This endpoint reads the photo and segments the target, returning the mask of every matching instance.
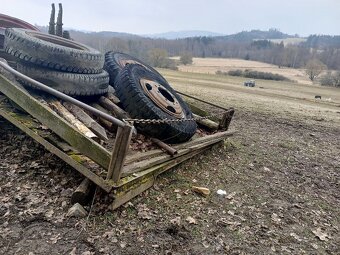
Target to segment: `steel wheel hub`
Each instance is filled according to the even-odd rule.
[[[182,118],[184,117],[184,113],[182,108],[180,104],[174,95],[166,88],[160,84],[154,81],[145,79],[140,79],[140,84],[144,91],[153,102],[160,108],[167,113],[177,118]]]

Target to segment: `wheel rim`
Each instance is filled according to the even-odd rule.
[[[33,31],[25,31],[25,33],[31,36],[44,41],[62,46],[79,50],[87,51],[88,50],[85,46],[78,43],[74,41],[69,40],[61,37],[56,36]]]
[[[121,58],[119,58],[116,60],[121,68],[124,68],[126,65],[131,64],[137,64],[142,66],[149,70],[149,68],[140,62],[132,59],[128,59],[120,57]]]
[[[148,96],[157,106],[170,115],[175,117],[178,118],[182,118],[184,117],[184,113],[182,107],[174,95],[166,88],[162,85],[157,82],[151,80],[145,79],[140,79],[140,83],[142,88],[144,91]]]

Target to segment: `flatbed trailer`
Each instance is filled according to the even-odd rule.
[[[159,175],[164,172],[224,141],[235,132],[227,130],[233,115],[233,110],[224,109],[223,117],[217,125],[219,129],[212,132],[206,132],[202,135],[194,136],[190,141],[180,144],[167,146],[177,153],[171,153],[163,148],[153,147],[146,151],[131,150],[130,146],[133,132],[133,123],[126,123],[120,126],[116,124],[116,130],[109,138],[107,143],[89,138],[75,126],[54,110],[44,99],[54,100],[62,103],[63,101],[55,97],[25,88],[11,77],[0,71],[0,115],[43,146],[107,193],[111,193],[113,197],[112,210],[118,207],[152,186]],[[201,121],[200,125],[205,125]]]

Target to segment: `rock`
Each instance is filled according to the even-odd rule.
[[[194,217],[188,216],[186,219],[186,221],[190,224],[197,224],[197,223],[196,219],[192,218]]]
[[[224,190],[219,189],[218,191],[217,189],[217,194],[221,196],[224,196],[228,193]]]
[[[87,215],[87,211],[78,203],[74,204],[68,211],[67,216],[70,217],[86,217]]]
[[[207,197],[210,193],[210,190],[209,189],[204,187],[192,186],[192,191],[193,191],[199,194],[205,196],[203,197]]]

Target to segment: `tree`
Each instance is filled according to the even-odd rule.
[[[328,71],[326,74],[320,77],[320,84],[324,86],[329,86],[340,87],[340,71],[336,71],[332,73],[331,71]]]
[[[189,52],[183,52],[180,57],[180,62],[185,65],[190,64],[194,63],[193,62],[192,54]]]
[[[177,70],[177,67],[174,60],[170,59],[168,56],[168,52],[165,50],[157,48],[153,48],[155,49],[151,49],[148,53],[148,61],[153,67],[166,68],[170,69]]]
[[[311,81],[314,81],[322,72],[323,71],[327,68],[320,60],[316,59],[312,59],[308,61],[305,67],[306,71],[306,73]]]
[[[159,68],[165,67],[166,63],[167,63],[168,55],[167,51],[162,49],[156,48],[150,50],[148,55],[149,61],[150,64],[155,67],[161,67]]]

